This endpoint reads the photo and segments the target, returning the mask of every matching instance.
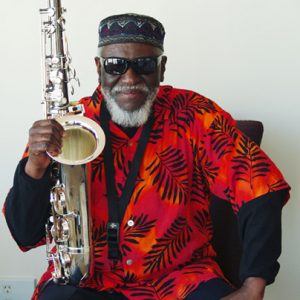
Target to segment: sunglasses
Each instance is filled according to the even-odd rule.
[[[145,75],[150,74],[156,71],[157,67],[161,61],[162,55],[157,57],[144,57],[138,58],[131,60],[125,58],[117,57],[108,57],[106,58],[100,57],[100,61],[104,68],[106,73],[113,75],[120,75],[125,74],[130,66],[136,74],[141,75]]]

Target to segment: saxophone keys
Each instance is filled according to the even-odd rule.
[[[53,205],[54,209],[57,214],[62,215],[66,214],[66,208],[67,210],[66,204],[66,200],[65,189],[63,185],[59,185],[52,188],[51,193],[50,200]]]
[[[50,232],[51,230],[51,234],[57,244],[61,245],[61,244],[65,245],[68,241],[70,236],[70,228],[69,223],[67,219],[63,217],[58,217],[52,226]]]
[[[51,273],[53,279],[55,283],[62,285],[64,285],[68,283],[69,273],[69,268],[71,264],[71,257],[64,251],[57,253],[52,253],[51,256],[51,262],[52,260],[54,266],[54,270]]]
[[[71,255],[70,257],[69,253],[65,252],[60,252],[60,261],[63,267],[66,268],[70,267],[71,263]]]

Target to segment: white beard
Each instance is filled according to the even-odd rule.
[[[157,94],[159,87],[155,88],[150,91],[147,88],[143,87],[143,89],[147,89],[148,94],[147,98],[145,102],[141,107],[134,111],[127,111],[121,108],[116,101],[114,95],[114,88],[111,92],[108,88],[101,88],[102,94],[104,95],[104,99],[106,103],[107,108],[111,116],[113,122],[121,126],[126,127],[137,127],[141,126],[146,123],[148,119],[151,112],[152,106]],[[125,88],[122,87],[118,89]],[[136,86],[132,88],[137,88]]]

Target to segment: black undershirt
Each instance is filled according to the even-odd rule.
[[[138,127],[125,127],[118,125],[119,128],[124,132],[125,132],[128,137],[131,138],[134,136],[138,129]]]

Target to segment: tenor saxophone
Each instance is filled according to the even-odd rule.
[[[69,98],[69,91],[73,94],[72,80],[78,81],[75,71],[72,67],[65,31],[65,20],[64,16],[65,10],[61,5],[61,0],[48,0],[48,7],[40,9],[41,19],[41,33],[43,88],[43,104],[46,118],[54,118],[64,127],[66,135],[63,139],[62,153],[52,158],[52,171],[53,185],[50,192],[51,215],[46,225],[46,245],[47,259],[53,263],[54,269],[51,276],[55,282],[61,284],[77,284],[88,275],[90,262],[89,200],[87,182],[87,164],[98,156],[104,148],[105,138],[103,131],[99,125],[91,119],[84,117],[84,107],[77,103],[70,103]],[[52,241],[55,245],[54,249],[50,250]]]

